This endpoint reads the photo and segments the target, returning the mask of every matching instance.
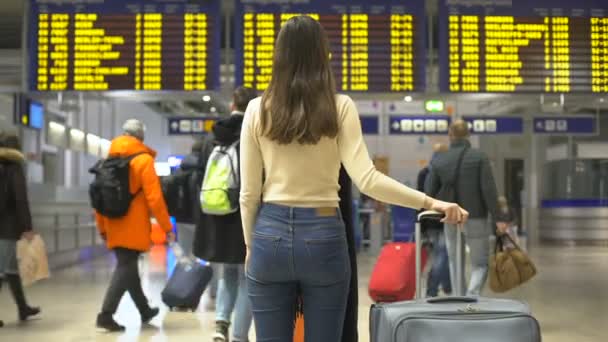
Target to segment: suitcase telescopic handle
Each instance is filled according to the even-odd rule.
[[[444,214],[436,211],[424,211],[418,215],[416,224],[415,225],[415,269],[416,285],[415,298],[417,299],[422,298],[422,262],[421,258],[422,252],[422,241],[421,226],[421,222],[426,221],[440,221],[444,218]]]
[[[418,299],[422,298],[422,263],[421,259],[422,251],[422,245],[421,222],[435,221],[436,222],[441,221],[445,216],[444,214],[436,211],[425,211],[418,215],[415,227],[416,257],[415,269],[416,277],[416,298]],[[456,272],[455,293],[459,296],[464,296],[464,286],[463,282],[464,277],[463,256],[463,245],[462,232],[463,228],[460,224],[457,230],[456,265],[455,274]],[[456,297],[460,299],[465,297]]]
[[[454,303],[477,303],[478,299],[474,297],[462,296],[453,296],[449,297],[441,297],[429,298],[426,303],[433,304]]]
[[[441,221],[445,216],[444,214],[436,211],[428,210],[430,211],[425,211],[419,214],[418,217],[418,222],[427,221]]]

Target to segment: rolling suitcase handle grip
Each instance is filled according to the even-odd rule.
[[[444,214],[434,211],[425,211],[418,215],[415,227],[415,236],[416,250],[415,254],[416,262],[415,266],[416,278],[416,287],[415,298],[418,299],[422,298],[422,257],[421,228],[420,224],[424,221],[439,221],[444,218]],[[462,242],[462,227],[459,225],[457,233],[457,249],[456,272],[455,293],[459,296],[463,296],[463,268],[462,266],[463,260],[462,251],[463,253]]]
[[[183,263],[192,263],[197,262],[200,260],[194,256],[190,254],[190,255],[186,254],[181,246],[177,242],[173,242],[169,244],[169,248],[173,251],[173,253],[178,261],[178,262]],[[208,262],[205,262],[201,260],[202,265],[208,265]]]
[[[426,221],[427,220],[438,221],[442,220],[445,216],[444,214],[436,211],[424,211],[418,215],[418,222]]]
[[[454,296],[450,297],[443,297],[429,298],[426,303],[433,304],[454,303],[477,303],[478,299],[474,297],[460,296]]]

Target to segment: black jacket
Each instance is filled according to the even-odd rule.
[[[430,166],[426,166],[418,173],[417,182],[417,190],[425,193],[425,186],[429,177],[430,173]],[[443,223],[436,221],[425,221],[427,222],[422,222],[422,226],[421,226],[423,233],[426,233],[428,229],[440,230],[444,227]],[[421,213],[425,210],[421,208],[418,213]]]
[[[200,218],[200,192],[201,184],[203,180],[205,171],[204,167],[205,163],[202,159],[201,151],[195,151],[185,157],[180,166],[180,172],[184,172],[189,175],[188,186],[189,192],[188,194],[190,199],[189,201],[192,205],[188,218],[182,218],[176,217],[178,223],[196,224]]]
[[[496,221],[497,213],[497,189],[489,160],[486,154],[476,149],[470,148],[470,142],[463,140],[451,144],[449,151],[441,154],[431,162],[430,172],[427,185],[427,194],[432,197],[436,197],[443,185],[452,181],[454,176],[460,154],[464,148],[469,147],[463,158],[458,184],[458,201],[460,205],[470,213],[470,218],[487,218],[488,212]]]
[[[222,216],[208,215],[202,213],[199,205],[195,216],[200,215],[196,222],[196,227],[193,245],[193,253],[197,257],[210,262],[223,263],[241,264],[245,262],[246,249],[244,241],[240,212]],[[205,161],[205,165],[215,145],[229,145],[240,139],[240,132],[244,116],[239,113],[234,113],[230,117],[217,122],[213,129],[213,134],[206,137],[201,152],[201,156]]]
[[[25,173],[23,166],[25,159],[22,153],[18,150],[5,148],[0,148],[0,196],[6,196],[4,200],[0,200],[0,205],[5,204],[5,208],[0,208],[0,239],[11,240],[18,240],[24,232],[32,230],[32,222],[27,192],[27,187]]]
[[[344,325],[343,327],[342,342],[358,342],[358,280],[357,259],[354,235],[353,210],[352,187],[352,182],[343,167],[340,172],[339,184],[341,188],[339,192],[341,213],[345,224],[348,246],[351,268],[351,279]]]
[[[428,166],[425,167],[419,171],[417,178],[417,190],[423,192],[425,191],[425,184],[428,176],[430,172],[430,170]]]

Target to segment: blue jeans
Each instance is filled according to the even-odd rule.
[[[487,278],[489,263],[490,230],[487,219],[476,219],[469,219],[464,228],[463,244],[468,245],[470,250],[470,256],[472,267],[471,277],[468,287],[464,286],[466,282],[462,276],[463,283],[460,288],[464,289],[467,288],[467,295],[472,296],[479,296],[485,284]],[[452,282],[452,289],[456,289],[455,283],[457,280],[455,275],[457,270],[456,265],[457,226],[445,224],[445,231],[447,249],[450,261],[450,270]],[[463,258],[462,256],[463,263],[460,267],[464,275],[465,268],[464,262],[465,258],[464,246],[462,246]],[[465,295],[456,293],[454,295]]]
[[[233,332],[233,340],[241,342],[248,341],[248,335],[252,320],[251,306],[247,294],[247,284],[244,272],[244,266],[241,264],[223,264],[221,268],[223,272],[219,280],[216,304],[216,321],[222,321],[230,323],[233,311],[234,311]]]
[[[438,293],[440,285],[444,292],[448,294],[452,292],[449,263],[449,259],[445,241],[444,232],[438,229],[435,229],[428,232],[430,239],[433,243],[432,256],[433,263],[428,277],[427,292],[427,297],[436,297]]]
[[[247,267],[248,289],[256,326],[257,342],[292,342],[296,303],[299,287],[303,300],[306,342],[336,342],[341,340],[351,273],[345,227],[338,208],[333,209],[295,208],[265,203],[260,210],[252,238],[251,255]]]

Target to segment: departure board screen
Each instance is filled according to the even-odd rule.
[[[29,21],[29,88],[33,91],[46,91],[175,90],[189,91],[198,90],[209,90],[219,88],[220,28],[220,0],[51,0],[32,0]]]
[[[440,44],[441,90],[452,92],[499,92],[566,93],[575,92],[604,93],[608,91],[608,0],[440,0]]]
[[[235,62],[237,83],[261,91],[268,86],[272,74],[273,52],[276,39],[282,24],[293,16],[305,14],[319,21],[326,31],[330,39],[332,67],[336,80],[338,91],[349,92],[407,92],[424,90],[425,83],[426,37],[424,0],[386,0],[382,1],[352,0],[325,1],[319,0],[237,0],[236,23],[236,55]]]

